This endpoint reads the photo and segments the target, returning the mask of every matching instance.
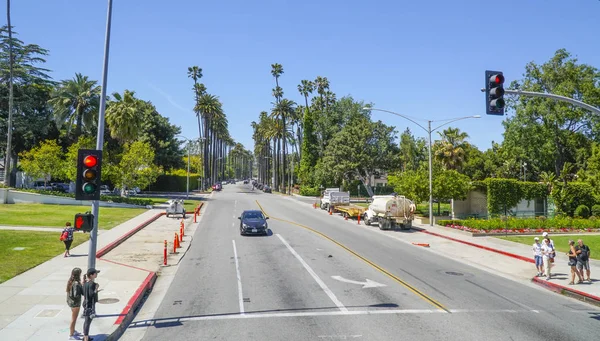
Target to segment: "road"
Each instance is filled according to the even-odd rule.
[[[248,185],[225,185],[223,191],[212,195],[188,253],[184,258],[169,289],[145,335],[144,340],[192,339],[197,340],[414,340],[476,339],[499,340],[593,340],[600,325],[600,310],[586,304],[525,284],[515,282],[368,230],[314,212],[308,206],[278,195],[249,190]],[[243,237],[239,235],[239,215],[243,210],[261,208],[269,215],[270,236]],[[465,246],[457,245],[457,253]]]

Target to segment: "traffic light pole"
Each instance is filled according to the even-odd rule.
[[[103,150],[105,123],[106,92],[107,84],[107,78],[109,55],[111,26],[112,6],[113,0],[108,0],[107,18],[104,53],[103,70],[101,90],[100,104],[98,120],[98,128],[96,150]],[[92,200],[93,228],[90,234],[90,240],[88,258],[88,268],[95,268],[96,260],[96,256],[99,214],[99,200]]]
[[[527,91],[517,90],[513,90],[505,89],[505,94],[521,96],[540,97],[553,99],[555,100],[567,102],[579,107],[586,109],[597,114],[600,114],[600,108],[595,107],[586,103],[567,97],[559,95],[544,93]],[[485,93],[485,88],[482,88],[481,91]]]

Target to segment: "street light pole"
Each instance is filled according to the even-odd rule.
[[[189,140],[188,141],[188,154],[187,173],[187,188],[186,199],[189,199],[189,189],[190,171],[190,152],[191,144]]]
[[[394,112],[387,110],[379,109],[368,107],[364,107],[363,110],[379,111],[389,113],[401,117],[410,121],[415,124],[428,133],[428,146],[429,180],[429,218],[430,226],[433,226],[433,206],[432,173],[432,139],[431,134],[438,129],[448,124],[461,120],[472,118],[481,118],[481,115],[468,116],[435,121],[431,120],[427,120],[429,126],[426,128],[422,125],[411,118],[407,116]],[[444,122],[444,123],[432,129],[430,124],[434,122]]]
[[[106,97],[108,67],[110,43],[112,8],[113,0],[108,0],[107,18],[105,39],[104,54],[103,69],[100,102],[98,120],[98,127],[96,149],[102,151],[104,141],[105,119]],[[96,260],[97,241],[99,214],[99,200],[92,200],[93,227],[90,233],[90,239],[88,257],[88,268],[95,268]]]

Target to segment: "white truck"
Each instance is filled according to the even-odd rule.
[[[320,208],[324,210],[329,210],[330,207],[338,205],[348,205],[350,202],[350,192],[341,192],[339,188],[326,188],[320,200]]]
[[[372,196],[373,200],[368,209],[364,215],[364,220],[367,225],[376,222],[381,230],[395,229],[399,225],[401,230],[412,228],[412,222],[414,219],[414,214],[416,207],[412,201],[403,196],[384,195],[386,196]]]

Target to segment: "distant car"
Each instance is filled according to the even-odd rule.
[[[222,185],[219,183],[217,183],[212,186],[213,191],[221,191],[222,189]]]
[[[237,218],[240,219],[240,235],[257,234],[261,234],[268,235],[268,225],[266,220],[270,218],[264,216],[260,210],[247,210],[242,212],[241,216]]]
[[[264,186],[263,191],[265,193],[272,193],[272,189],[268,186]]]

